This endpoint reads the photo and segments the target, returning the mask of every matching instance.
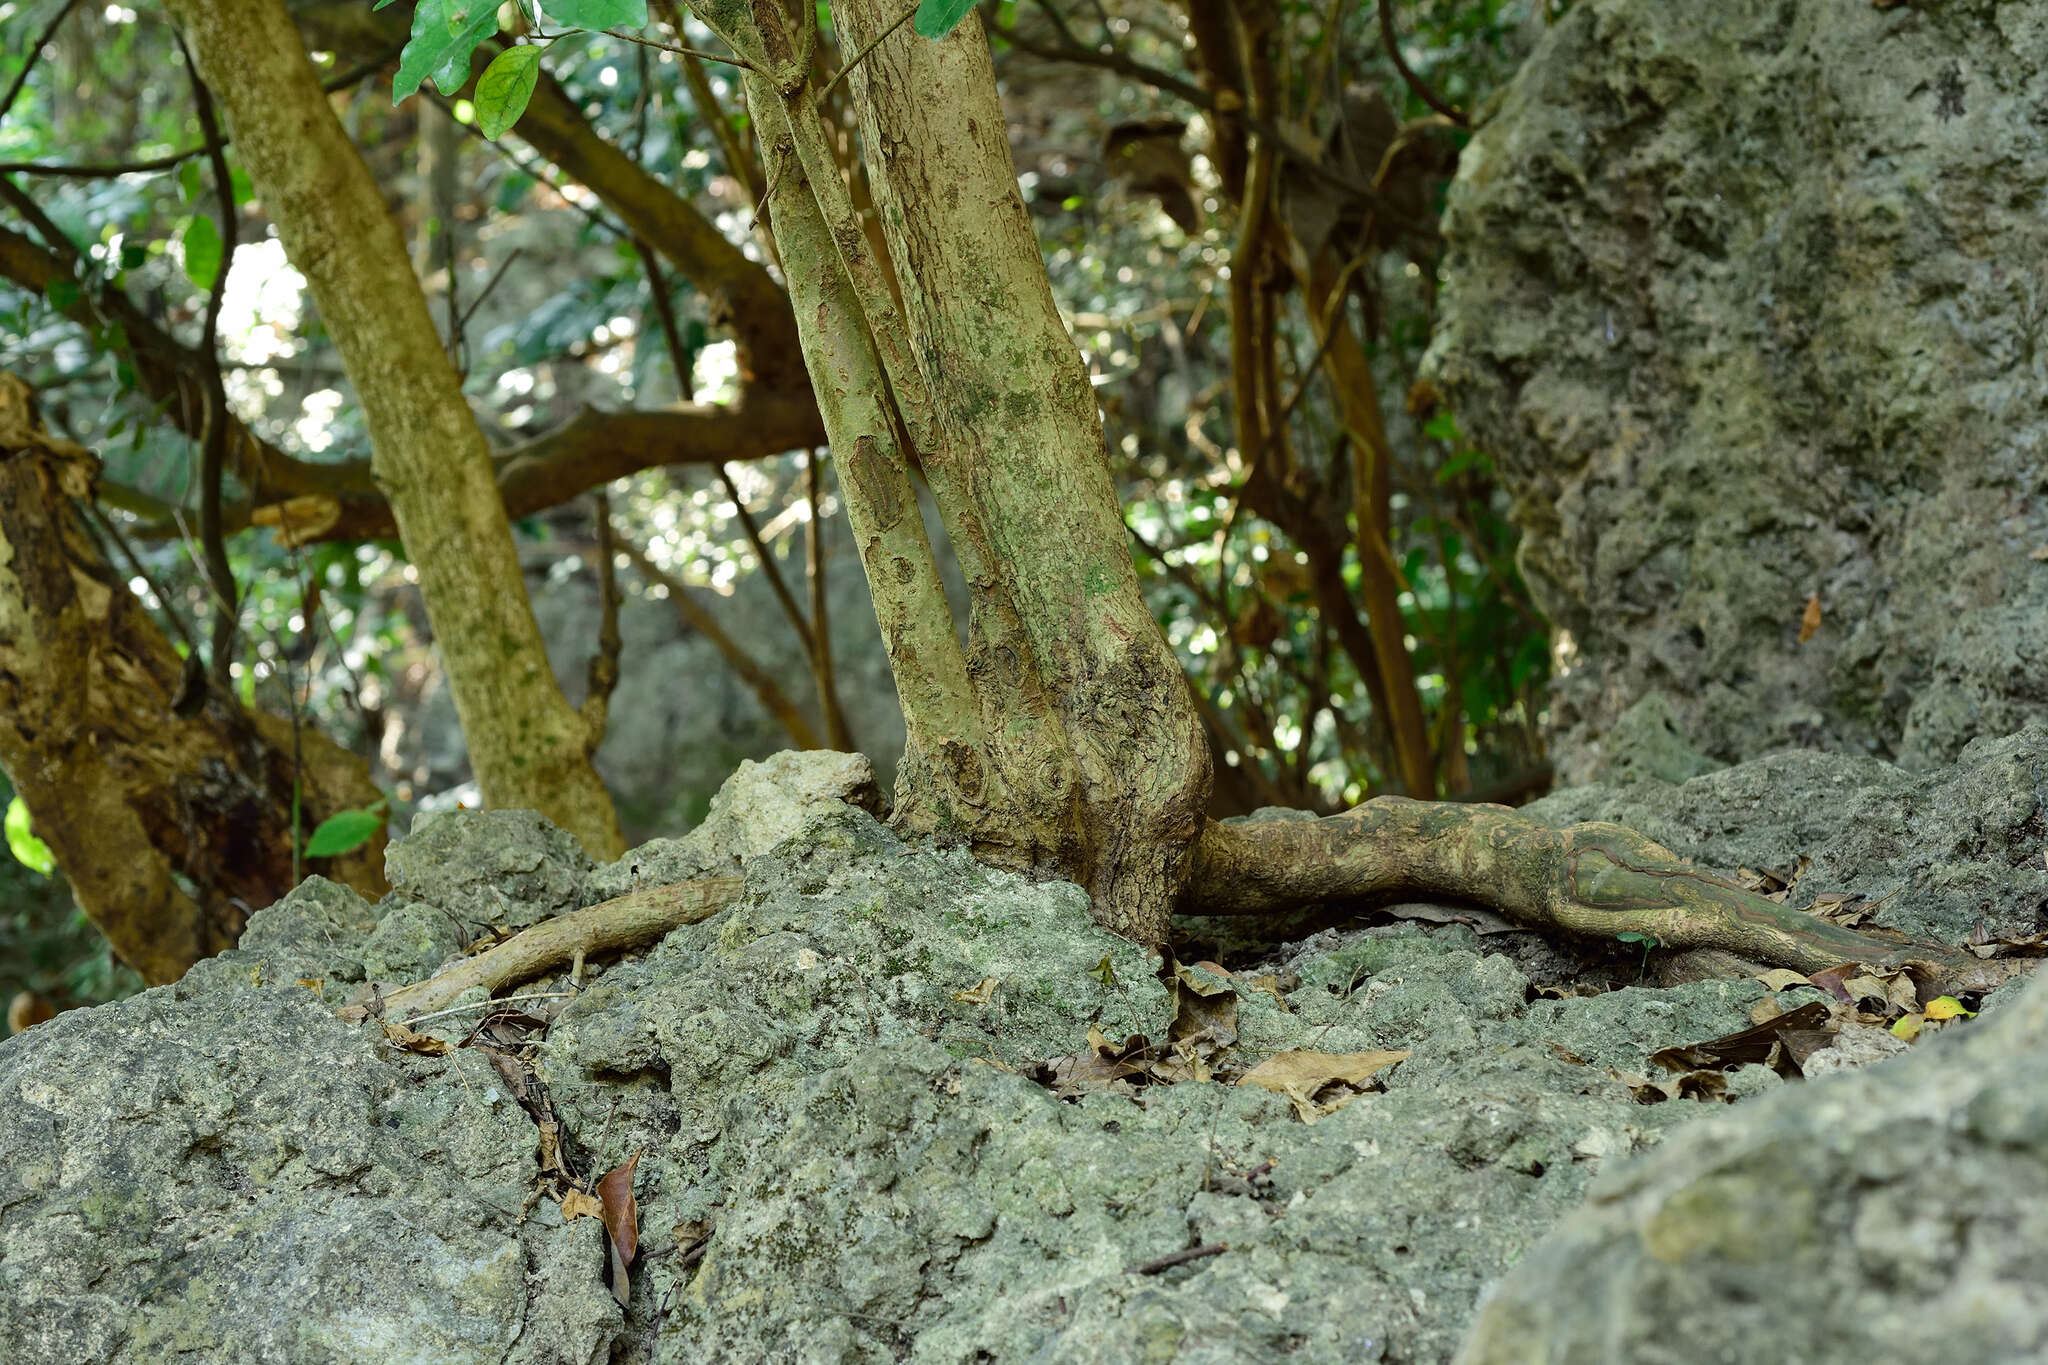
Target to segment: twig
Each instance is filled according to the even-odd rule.
[[[238,622],[238,589],[224,545],[221,517],[229,414],[218,354],[218,323],[238,241],[238,224],[232,180],[223,149],[223,140],[211,96],[181,35],[178,40],[213,172],[220,219],[221,258],[209,292],[198,352],[205,367],[206,404],[201,447],[200,531],[205,567],[217,602],[209,652],[212,677],[223,696],[230,695],[233,644]]]
[[[1444,99],[1408,65],[1401,51],[1394,24],[1391,0],[1378,0],[1378,19],[1384,47],[1390,60],[1410,90],[1429,107],[1461,128],[1469,127],[1469,117]]]
[[[834,87],[867,57],[873,50],[915,16],[921,5],[914,2],[904,13],[863,46],[821,89],[817,97],[821,104]]]
[[[1229,1244],[1225,1242],[1214,1242],[1186,1249],[1127,1267],[1125,1274],[1151,1275],[1201,1259],[1221,1254],[1229,1250]]]
[[[207,149],[202,145],[157,158],[133,162],[92,165],[69,165],[60,163],[30,162],[0,163],[0,174],[18,173],[48,177],[82,179],[110,179],[129,174],[155,174],[174,169],[185,161],[204,154]]]
[[[160,587],[144,566],[126,539],[95,502],[80,503],[95,523],[107,534],[126,560],[135,576],[141,578],[177,637],[184,643],[188,656],[196,655],[197,647],[181,616],[176,611],[171,598]]]
[[[206,154],[209,148],[204,143],[164,156],[131,162],[88,165],[36,162],[0,163],[0,175],[19,173],[60,178],[87,179],[109,179],[131,174],[157,174],[172,170],[191,158]],[[331,95],[346,89],[381,69],[402,51],[402,44],[321,83],[323,91]],[[224,135],[220,141],[224,147],[232,140]],[[0,116],[4,116],[5,106],[0,104]]]
[[[619,627],[620,597],[614,563],[615,549],[608,494],[600,491],[595,494],[596,555],[600,590],[601,615],[597,649],[587,667],[587,691],[581,710],[586,729],[586,752],[594,753],[603,740],[607,728],[609,700],[619,680],[622,643]]]
[[[735,507],[736,516],[764,574],[807,656],[814,651],[813,631],[784,580],[751,512],[747,509],[727,462],[720,462],[718,474]],[[636,242],[649,283],[653,302],[681,397],[691,398],[689,364],[662,271],[653,252],[643,243]]]
[[[1058,46],[1030,38],[985,18],[984,29],[1025,53],[1049,61],[1067,61],[1108,70],[1164,92],[1210,113],[1218,113],[1216,95],[1180,77],[1125,56],[1120,50],[1109,53],[1095,51],[1071,39]],[[1373,198],[1371,190],[1323,163],[1319,154],[1294,143],[1270,119],[1242,108],[1229,111],[1231,116],[1264,138],[1273,138],[1280,153],[1309,176],[1369,203]]]
[[[387,1016],[406,1009],[439,1010],[467,990],[480,986],[489,991],[531,980],[569,961],[578,950],[588,954],[629,949],[652,943],[679,926],[709,918],[737,899],[743,880],[737,877],[704,879],[643,889],[545,921],[487,951],[463,961],[427,980],[382,997]],[[368,1018],[368,1008],[355,1004],[339,1012],[345,1020]]]
[[[464,310],[458,323],[457,329],[458,333],[465,329],[475,312],[493,292],[523,251],[524,247],[514,247],[507,257],[493,273],[481,292]]]
[[[624,229],[601,214],[576,201],[561,182],[538,167],[538,159],[531,163],[522,160],[501,140],[487,139],[474,123],[462,123],[458,120],[457,125],[465,135],[482,142],[516,170],[553,190],[568,205],[583,216],[594,226],[615,237],[630,236]],[[434,94],[432,98],[452,115],[452,99]],[[423,86],[422,94],[429,93]]]
[[[68,269],[75,272],[80,253],[77,246],[29,196],[5,176],[0,176],[0,198],[8,202],[44,239],[51,253]]]
[[[537,992],[485,999],[447,1008],[427,1014],[414,1017],[406,1022],[410,1026],[478,1009],[537,1000],[572,998],[579,992]]]
[[[1335,323],[1346,302],[1346,290],[1353,275],[1374,257],[1369,250],[1354,256],[1343,269],[1331,289],[1329,302],[1323,312],[1320,326],[1316,328],[1319,339],[1317,349],[1306,365],[1297,370],[1301,377],[1267,436],[1266,456],[1272,454],[1272,445],[1279,440],[1310,388],[1338,334]],[[1312,325],[1316,319],[1313,310],[1307,309]]]
[[[43,48],[48,45],[79,0],[64,0],[57,13],[28,48],[23,67],[9,88],[5,96],[0,98],[0,118],[4,118],[24,89],[31,73],[38,64]]]
[[[720,654],[734,674],[752,690],[759,705],[782,726],[798,749],[821,748],[818,737],[807,720],[772,674],[742,649],[697,600],[688,584],[660,569],[631,539],[621,538],[621,547],[640,575],[666,589],[669,601],[685,624],[705,637]]]
[[[702,60],[707,60],[759,72],[760,67],[738,54],[726,55],[640,37],[613,29],[601,30],[606,35],[625,42]],[[549,43],[569,35],[569,31],[558,33],[546,33],[536,27],[531,35],[536,41]]]
[[[835,749],[846,753],[856,751],[837,691],[829,627],[827,596],[827,568],[821,509],[822,489],[819,448],[813,447],[806,453],[805,478],[809,515],[806,526],[806,561],[812,641],[810,660],[829,743]]]

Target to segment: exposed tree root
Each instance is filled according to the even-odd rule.
[[[398,1019],[444,1007],[465,991],[478,986],[494,991],[530,980],[573,961],[578,953],[589,956],[650,945],[678,926],[706,919],[734,901],[743,882],[738,878],[713,878],[646,888],[542,922],[486,952],[460,962],[428,980],[401,989],[383,998],[384,1014]],[[360,1003],[340,1011],[343,1018],[360,1019],[369,1013]]]
[[[1765,898],[1703,871],[1645,837],[1618,824],[1588,823],[1557,830],[1507,807],[1423,802],[1383,796],[1342,814],[1313,820],[1208,825],[1196,848],[1194,869],[1181,909],[1190,913],[1245,916],[1330,899],[1389,899],[1420,894],[1479,904],[1525,926],[1599,937],[1631,932],[1653,936],[1663,947],[1720,949],[1757,962],[1809,972],[1850,961],[1912,969],[1915,979],[1944,993],[1986,990],[2027,969],[2013,959],[1981,960],[1964,950],[1894,935],[1856,932]]]

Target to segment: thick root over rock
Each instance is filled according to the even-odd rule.
[[[1903,968],[1936,994],[1986,991],[2026,969],[2011,959],[1983,961],[1965,950],[1890,934],[1857,932],[1752,893],[1704,871],[1633,830],[1602,822],[1555,829],[1507,807],[1425,802],[1392,796],[1378,798],[1339,815],[1314,820],[1208,824],[1197,846],[1192,876],[1181,909],[1188,913],[1247,916],[1330,899],[1388,900],[1424,894],[1484,906],[1524,926],[1608,938],[1627,931],[1650,936],[1666,948],[1718,948],[1759,963],[1811,972],[1848,961]]]

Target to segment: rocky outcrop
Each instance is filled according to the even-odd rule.
[[[1878,1066],[1818,1080],[1687,1127],[1645,1160],[1596,1183],[1585,1206],[1525,1254],[1480,1310],[1459,1365],[1559,1365],[1563,1362],[1844,1362],[1881,1359],[1908,1365],[2041,1359],[2048,1350],[2048,1289],[2038,1271],[2048,1247],[2048,983],[2040,981],[1975,1028]]]
[[[735,775],[697,831],[595,867],[560,833],[520,812],[452,812],[391,846],[392,895],[376,906],[318,879],[253,917],[241,947],[166,987],[40,1025],[0,1045],[0,1359],[12,1365],[153,1362],[184,1352],[211,1362],[693,1362],[950,1360],[1419,1362],[1449,1359],[1484,1288],[1514,1264],[1535,1275],[1546,1235],[1602,1176],[1659,1142],[1684,1143],[1701,1104],[1638,1102],[1652,1051],[1741,1029],[1769,991],[1753,977],[1571,994],[1568,958],[1529,935],[1406,923],[1326,932],[1186,979],[1237,996],[1205,1062],[1226,1078],[1285,1049],[1408,1053],[1371,1090],[1309,1125],[1281,1093],[1193,1079],[1126,1092],[1046,1083],[1044,1063],[1093,1052],[1089,1034],[1165,1036],[1174,1001],[1143,952],[1094,928],[1080,888],[990,872],[959,851],[903,843],[857,803],[874,801],[864,759],[786,753]],[[1945,932],[1970,924],[1979,899],[2002,929],[2037,923],[2044,878],[2019,867],[2039,858],[2048,728],[2036,727],[1930,776],[1831,755],[1791,754],[1674,784],[1658,778],[1550,799],[1547,819],[1629,814],[1681,852],[1722,863],[1812,859],[1798,890],[1887,891],[1886,921]],[[523,986],[495,1062],[474,1044],[481,1000],[413,1024],[447,1051],[336,1017],[367,983],[420,980],[488,934],[654,884],[743,871],[739,900],[639,957]],[[1901,1152],[1939,1174],[1963,1112],[2006,1153],[1969,1178],[2023,1180],[2041,1081],[2016,1060],[1953,1107],[1905,1106],[1914,1134],[1826,1146],[1868,1164]],[[1870,1203],[1853,1231],[1862,1265],[1936,1286],[2005,1271],[1976,1262],[1974,1192],[1954,1205]],[[612,1292],[600,1223],[562,1220],[550,1153],[587,1178],[637,1153],[639,1252],[622,1305]],[[1805,1095],[1843,1095],[1750,1065],[1725,1077],[1738,1109],[1798,1121]],[[1981,1245],[2019,1252],[2030,1225],[2011,1209]],[[1942,1077],[1975,1070],[1989,1046],[1938,1052]],[[1887,1114],[1881,1067],[1851,1106]],[[2047,1320],[2015,1289],[1998,1321]]]
[[[1616,717],[1652,688],[1671,693],[1680,737],[1722,763],[1793,744],[1930,766],[2048,712],[2048,564],[2032,555],[2048,541],[2048,214],[2048,15],[2037,5],[1983,1],[1937,5],[1583,0],[1553,27],[1464,154],[1446,221],[1448,283],[1432,364],[1463,425],[1494,456],[1523,532],[1522,565],[1558,632],[1562,672],[1552,700],[1560,775],[1569,784],[1600,776]]]

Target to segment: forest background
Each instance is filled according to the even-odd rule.
[[[1021,184],[1057,300],[1096,387],[1140,583],[1192,685],[1217,771],[1214,816],[1275,804],[1329,812],[1383,792],[1520,801],[1549,785],[1542,734],[1552,640],[1514,566],[1515,533],[1491,466],[1418,376],[1435,317],[1438,212],[1473,110],[1503,84],[1556,8],[1518,3],[1251,6],[1250,46],[1203,33],[1208,6],[1047,2],[984,6]],[[856,747],[890,768],[904,733],[758,211],[768,176],[729,66],[595,31],[554,38],[521,121],[504,131],[496,92],[460,82],[392,103],[410,16],[339,0],[292,7],[339,115],[377,179],[487,441],[555,667],[573,702],[610,696],[606,741],[593,754],[630,841],[689,825],[733,762],[786,747]],[[224,670],[241,701],[365,759],[384,804],[353,804],[300,859],[475,796],[416,583],[365,463],[368,432],[332,341],[228,144],[219,146],[164,15],[143,7],[0,3],[0,367],[26,380],[49,427],[105,461],[95,534],[182,658],[230,615]],[[0,990],[42,1008],[108,999],[140,986],[73,901],[18,798],[9,803],[10,889],[0,927]],[[217,382],[242,454],[219,461],[217,512],[208,517],[207,388]],[[873,223],[842,91],[838,151],[856,205]],[[657,7],[656,42],[716,50],[710,33]],[[842,67],[828,8],[819,6],[820,70]],[[266,480],[306,500],[282,525]],[[207,566],[217,547],[232,612]]]

